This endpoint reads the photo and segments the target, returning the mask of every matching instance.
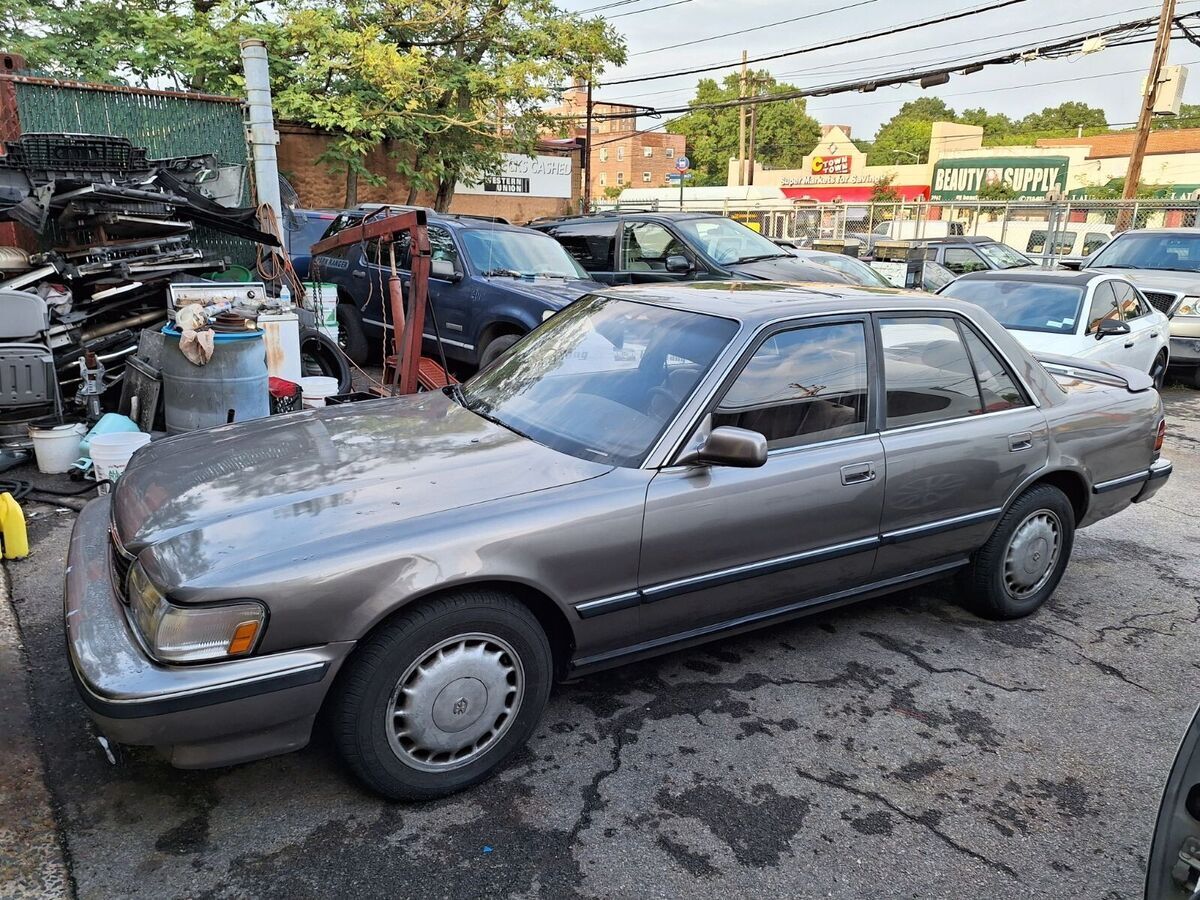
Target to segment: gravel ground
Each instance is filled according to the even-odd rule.
[[[541,728],[520,756],[489,784],[447,800],[415,807],[382,802],[355,784],[321,736],[303,752],[225,770],[183,773],[138,750],[109,765],[89,729],[66,670],[60,621],[61,566],[74,512],[31,504],[34,557],[8,567],[28,660],[32,715],[75,888],[80,897],[676,897],[683,896],[1140,898],[1146,854],[1162,782],[1200,695],[1200,595],[1200,517],[1200,392],[1177,387],[1166,394],[1170,426],[1166,447],[1176,473],[1156,498],[1081,533],[1066,577],[1052,603],[1026,621],[984,623],[956,606],[951,588],[935,586],[870,602],[593,677],[556,690]]]

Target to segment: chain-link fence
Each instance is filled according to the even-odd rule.
[[[1195,200],[1082,200],[999,202],[840,203],[804,204],[781,200],[776,204],[741,205],[720,200],[703,205],[688,201],[688,211],[706,211],[726,215],[771,238],[792,240],[811,245],[817,241],[850,242],[849,251],[869,256],[878,241],[977,236],[995,239],[1048,266],[1062,258],[1087,256],[1102,246],[1116,233],[1127,228],[1196,226],[1200,204]],[[616,209],[656,210],[658,204],[617,204]],[[678,210],[678,204],[662,203],[663,211]]]

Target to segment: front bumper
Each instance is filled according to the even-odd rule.
[[[165,752],[173,764],[185,768],[201,768],[231,764],[298,749],[308,742],[315,716],[353,642],[343,642],[226,662],[184,666],[163,665],[146,656],[127,619],[124,605],[114,588],[109,537],[110,497],[103,497],[88,504],[79,516],[70,541],[65,578],[64,613],[69,663],[78,689],[91,717],[108,739],[121,743],[154,746]]]
[[[1200,336],[1194,337],[1181,337],[1173,335],[1170,339],[1169,346],[1169,364],[1171,368],[1182,367],[1193,367],[1200,366]]]

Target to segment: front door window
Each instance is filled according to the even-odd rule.
[[[667,272],[666,259],[672,255],[681,255],[685,252],[682,243],[666,228],[654,222],[626,222],[623,227],[621,247],[620,266],[621,271],[630,272]]]

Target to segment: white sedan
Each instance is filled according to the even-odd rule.
[[[996,270],[964,274],[938,293],[974,303],[988,311],[1030,350],[1121,364],[1149,373],[1160,388],[1169,362],[1169,317],[1152,306],[1136,286],[1123,276],[1104,272],[1052,270],[1012,271]]]

